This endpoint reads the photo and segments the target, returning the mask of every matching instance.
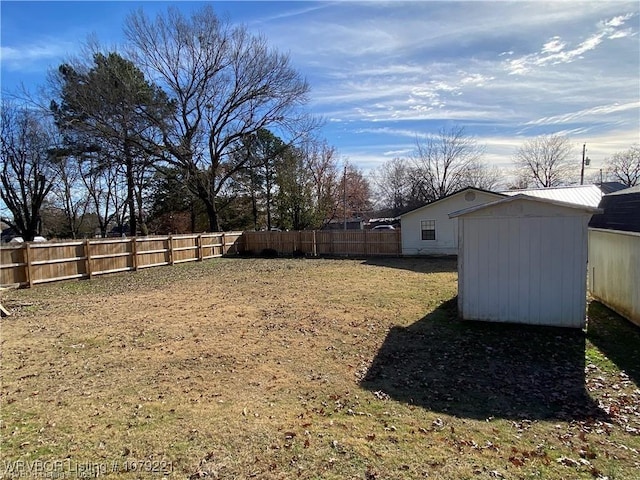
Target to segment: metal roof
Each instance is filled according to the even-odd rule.
[[[520,194],[545,199],[558,201],[577,205],[597,208],[603,195],[601,189],[595,185],[581,185],[577,186],[569,186],[549,188],[514,190],[507,190],[500,193],[510,196],[518,195]]]
[[[463,209],[449,214],[449,218],[454,218],[468,214],[477,211],[493,207],[499,205],[517,201],[525,201],[553,205],[560,207],[573,209],[593,214],[598,213],[602,213],[602,210],[598,208],[585,205],[561,201],[554,199],[543,198],[522,194],[515,194],[499,200]]]

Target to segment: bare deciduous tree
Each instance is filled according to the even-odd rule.
[[[306,160],[306,166],[311,175],[314,195],[313,200],[315,208],[315,225],[322,225],[334,218],[337,212],[338,204],[338,160],[335,148],[326,143],[314,140],[305,143],[304,148],[304,153]]]
[[[626,151],[616,153],[609,158],[606,162],[606,172],[608,177],[614,181],[618,181],[629,187],[635,186],[640,184],[640,145],[634,145]]]
[[[399,211],[409,204],[410,200],[410,168],[406,161],[400,158],[393,158],[393,159],[383,163],[376,170],[374,174],[374,183],[377,191],[378,201],[378,206],[382,208],[389,208],[395,211]]]
[[[416,153],[413,157],[414,173],[420,179],[424,197],[428,200],[433,200],[441,198],[467,186],[471,178],[469,174],[472,169],[477,169],[484,150],[473,137],[467,136],[463,127],[453,127],[449,129],[441,129],[438,134],[416,142]]]
[[[536,137],[526,141],[516,152],[514,162],[518,171],[519,183],[537,187],[553,187],[568,183],[571,179],[574,167],[571,163],[571,158],[573,151],[573,147],[567,138],[558,135]]]
[[[91,155],[79,160],[83,183],[89,196],[90,209],[96,213],[101,237],[107,237],[109,225],[114,222],[120,227],[124,225],[127,209],[127,188],[123,181],[124,175],[124,167],[114,162],[101,162],[96,156]]]
[[[44,201],[56,181],[56,171],[51,161],[50,149],[54,146],[54,126],[47,123],[47,117],[41,113],[12,105],[4,102],[0,108],[0,158],[2,166],[0,172],[0,197],[11,213],[11,217],[2,215],[2,220],[27,241],[32,241],[40,232],[40,211]]]
[[[346,218],[357,217],[361,217],[367,212],[371,210],[371,191],[369,183],[360,169],[348,162],[345,166],[344,172],[339,185],[338,192],[342,197],[339,201],[339,205],[344,209],[342,213]]]
[[[64,156],[54,159],[54,165],[59,180],[52,189],[52,196],[54,203],[64,214],[65,226],[66,232],[63,233],[70,236],[74,239],[78,238],[81,229],[83,225],[89,204],[89,195],[87,190],[82,188],[82,171],[81,166],[75,157]]]
[[[300,114],[299,107],[306,102],[309,87],[306,81],[291,67],[288,57],[269,48],[264,39],[250,34],[242,27],[234,27],[220,20],[210,6],[205,6],[187,18],[176,9],[170,8],[166,15],[159,15],[151,21],[141,10],[129,16],[125,26],[125,33],[134,48],[135,59],[164,87],[175,102],[176,110],[171,127],[163,131],[163,144],[175,164],[189,173],[189,187],[205,204],[212,230],[220,230],[217,197],[234,174],[244,167],[248,159],[243,162],[233,155],[234,146],[243,138],[266,128],[280,132],[299,129],[304,116]]]
[[[468,186],[472,186],[481,189],[491,191],[499,187],[502,175],[500,169],[497,167],[492,165],[488,165],[478,160],[470,163],[464,175],[464,183]]]

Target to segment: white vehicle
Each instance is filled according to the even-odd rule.
[[[372,230],[395,230],[395,228],[391,225],[380,225],[373,227]]]
[[[24,241],[23,237],[15,237],[8,242],[10,243],[16,244],[20,243],[24,243]],[[45,237],[41,236],[35,236],[33,240],[33,242],[46,242],[47,240]]]

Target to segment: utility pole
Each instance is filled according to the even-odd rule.
[[[584,179],[585,156],[586,154],[586,144],[587,143],[583,144],[582,159],[581,168],[580,185],[583,185]]]
[[[347,197],[346,192],[346,178],[347,168],[346,163],[344,167],[343,182],[343,207],[344,225],[344,229],[346,232],[347,228],[347,216],[346,211],[347,213],[346,201]]]

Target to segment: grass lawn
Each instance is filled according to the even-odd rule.
[[[1,342],[0,437],[0,477],[39,477],[73,478],[116,475],[122,478],[145,478],[374,479],[413,478],[462,479],[639,479],[640,462],[640,330],[597,303],[590,304],[588,332],[458,321],[455,306],[456,284],[455,260],[445,259],[320,260],[312,259],[234,259],[230,258],[98,278],[5,292],[2,301],[14,314],[2,320]]]

